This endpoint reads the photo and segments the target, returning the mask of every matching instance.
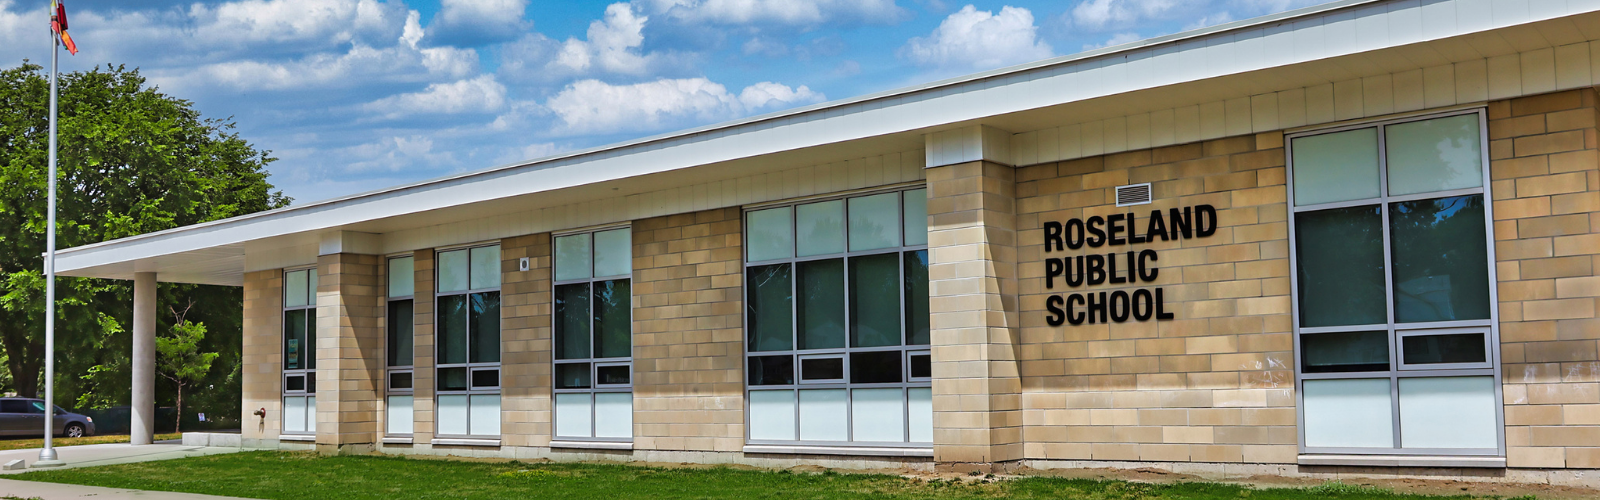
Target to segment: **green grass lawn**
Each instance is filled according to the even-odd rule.
[[[52,445],[58,447],[93,444],[124,443],[129,442],[130,437],[126,435],[100,435],[77,438],[58,437],[53,439]],[[23,449],[35,449],[43,447],[43,438],[36,439],[16,439],[0,440],[0,451]],[[170,434],[158,434],[153,437],[157,441],[181,438],[181,434],[174,433]],[[0,500],[5,498],[0,496]]]
[[[1254,489],[1232,485],[1197,483],[1158,485],[1125,482],[1035,477],[1009,480],[990,480],[974,477],[930,481],[890,475],[773,472],[724,468],[666,468],[623,465],[453,461],[380,456],[318,456],[313,454],[263,451],[208,456],[164,461],[26,473],[7,477],[24,480],[273,499],[515,499],[538,498],[581,499],[696,499],[711,498],[830,499],[834,498],[937,499],[972,498],[1103,500],[1303,500],[1339,499],[1412,500],[1473,497],[1433,497],[1397,494],[1384,490],[1331,483],[1308,489]]]

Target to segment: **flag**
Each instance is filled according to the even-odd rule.
[[[72,38],[68,33],[68,24],[64,4],[65,3],[58,0],[53,0],[52,22],[51,23],[52,31],[58,35],[63,46],[66,47],[70,54],[75,55],[78,50]]]

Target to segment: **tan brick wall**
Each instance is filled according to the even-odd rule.
[[[1019,357],[1027,459],[1293,463],[1297,456],[1283,134],[1265,133],[1020,168],[1016,173],[1018,250],[1021,304]],[[1042,222],[1133,212],[1145,220],[1151,210],[1193,206],[1207,203],[1218,209],[1218,230],[1211,237],[1044,253]],[[1174,320],[1047,326],[1046,300],[1048,295],[1161,287]],[[1156,249],[1159,275],[1155,283],[1068,287],[1059,281],[1051,291],[1044,286],[1044,258]],[[1114,186],[1151,182],[1155,203],[1127,208],[1114,207]]]
[[[1489,106],[1492,187],[1501,331],[1508,466],[1600,468],[1600,314],[1600,276],[1600,172],[1597,168],[1596,95],[1587,89],[1495,102]]]
[[[435,427],[434,417],[435,357],[434,328],[435,252],[431,249],[420,249],[413,252],[414,271],[413,332],[414,410],[413,443],[427,443],[433,438]]]
[[[984,161],[931,168],[927,170],[930,268],[930,289],[935,460],[942,464],[988,464],[1023,459],[1023,433],[1016,344],[1018,337],[1015,169]]]
[[[741,211],[735,207],[640,220],[633,222],[634,366],[634,449],[698,451],[740,451],[744,443],[742,291],[742,262]]]
[[[502,284],[502,442],[508,446],[548,446],[552,435],[552,334],[551,235],[546,233],[503,239],[501,255],[504,265]],[[519,262],[522,257],[530,258],[530,271],[521,271]]]
[[[342,253],[318,257],[318,272],[316,340],[317,373],[316,444],[332,451],[347,445],[372,445],[378,439],[384,362],[385,336],[382,324],[384,313],[384,290],[379,256]]]
[[[283,274],[280,269],[246,273],[243,282],[243,328],[241,370],[242,404],[241,413],[242,437],[246,439],[275,439],[281,430],[282,385],[282,288]],[[254,415],[255,410],[264,409],[268,410],[265,418]]]

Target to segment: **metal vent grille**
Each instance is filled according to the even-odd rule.
[[[1149,183],[1120,186],[1116,188],[1116,206],[1120,207],[1152,203],[1151,186],[1150,182]]]

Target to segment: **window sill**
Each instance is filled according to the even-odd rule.
[[[743,453],[774,454],[825,455],[863,456],[914,457],[933,458],[933,448],[893,447],[849,447],[827,446],[781,445],[747,445],[743,447]]]
[[[1319,454],[1315,455],[1298,455],[1298,465],[1343,466],[1393,467],[1440,467],[1463,468],[1506,468],[1506,458],[1485,456],[1418,456],[1396,455],[1340,455]]]
[[[399,436],[395,437],[384,437],[381,442],[384,444],[413,444],[414,440],[413,437],[407,436]]]
[[[578,449],[611,450],[633,450],[633,442],[597,441],[586,441],[552,440],[549,446],[553,448]]]
[[[501,439],[484,439],[462,438],[436,438],[431,440],[431,445],[459,446],[496,447],[501,446]]]
[[[315,435],[309,434],[280,434],[278,438],[281,441],[313,442],[315,441]]]

